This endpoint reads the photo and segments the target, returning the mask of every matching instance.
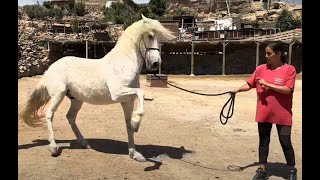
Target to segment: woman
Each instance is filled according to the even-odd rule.
[[[266,169],[267,160],[269,152],[270,134],[273,124],[276,124],[279,140],[283,150],[287,163],[290,168],[290,171],[288,177],[289,180],[297,180],[297,171],[295,167],[295,157],[293,147],[291,141],[292,111],[292,101],[296,75],[296,71],[293,65],[286,64],[285,54],[282,43],[276,43],[270,43],[265,49],[267,63],[258,66],[254,72],[243,86],[233,91],[234,93],[247,91],[256,87],[257,97],[256,122],[258,123],[259,141],[259,162],[260,166],[257,170],[253,180],[264,179],[268,179],[268,175]]]

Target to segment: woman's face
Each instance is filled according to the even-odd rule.
[[[272,64],[279,63],[277,62],[281,61],[280,56],[279,54],[274,52],[275,51],[270,48],[270,47],[266,47],[265,50],[265,54],[266,52],[265,56],[267,60],[267,63]]]

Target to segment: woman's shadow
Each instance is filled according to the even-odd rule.
[[[269,175],[270,176],[274,176],[281,177],[285,179],[287,178],[289,172],[289,168],[286,164],[282,163],[277,163],[279,162],[274,163],[272,162],[268,162],[268,164],[266,166],[266,170]],[[230,165],[228,168],[229,170],[234,171],[242,171],[247,168],[255,166],[259,166],[259,164],[258,162],[254,162],[254,163],[241,167],[242,166]],[[252,173],[255,174],[255,172]]]
[[[187,153],[193,153],[193,151],[187,150],[182,146],[180,147],[175,147],[155,145],[136,145],[136,150],[140,152],[149,162],[153,162],[155,165],[147,167],[143,170],[148,171],[159,169],[162,164],[162,158],[169,157],[173,159],[182,159],[183,155]],[[93,150],[100,152],[112,154],[119,154],[128,155],[128,143],[126,142],[114,140],[106,139],[86,139]],[[59,148],[58,157],[62,153],[63,149],[83,149],[81,145],[74,140],[56,140],[57,145],[58,144]],[[18,145],[18,150],[30,148],[40,146],[45,146],[49,144],[48,140],[42,140],[38,139],[33,141],[29,144]]]

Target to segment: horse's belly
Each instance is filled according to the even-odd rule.
[[[69,88],[69,93],[68,95],[74,98],[83,102],[90,103],[88,104],[101,105],[110,104],[114,103],[111,98],[111,96],[108,89],[106,88],[98,88],[94,89],[86,88],[82,87],[84,88],[77,88],[77,90],[72,88]]]
[[[105,105],[114,103],[110,97],[95,95],[96,96],[92,96],[89,98],[83,98],[83,102],[84,102],[95,105]]]

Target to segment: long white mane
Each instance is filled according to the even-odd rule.
[[[146,18],[142,13],[142,19],[136,22],[135,22],[124,31],[119,38],[113,50],[122,51],[120,52],[125,53],[129,50],[131,50],[128,46],[129,44],[133,45],[137,48],[139,46],[139,42],[143,35],[147,33],[153,32],[154,33],[158,36],[160,40],[171,40],[175,38],[175,37],[172,32],[165,28],[158,20],[154,20],[149,18]],[[133,46],[132,49],[134,48]]]

